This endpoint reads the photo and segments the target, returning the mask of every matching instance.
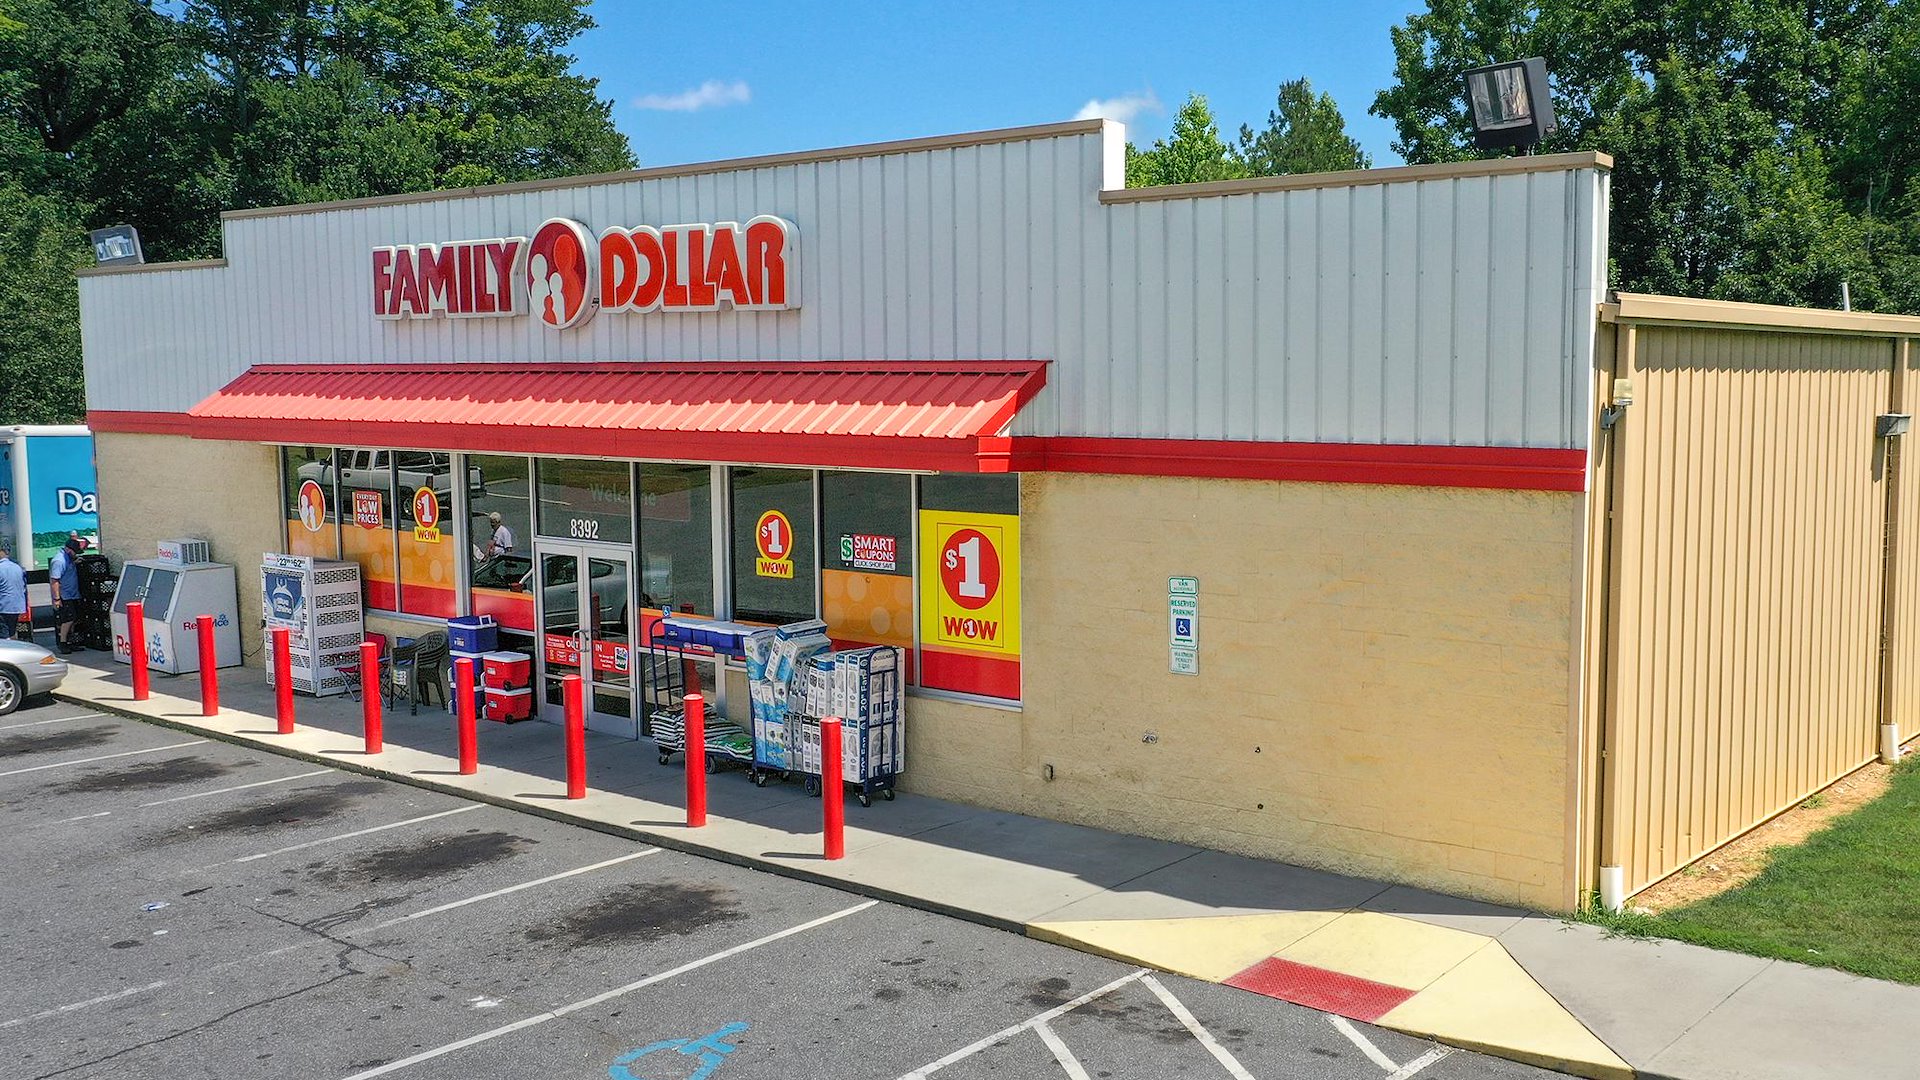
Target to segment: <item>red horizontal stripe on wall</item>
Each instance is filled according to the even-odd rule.
[[[1014,700],[1018,700],[1021,693],[1019,660],[989,657],[976,654],[944,651],[922,645],[921,685],[930,688]]]
[[[975,440],[946,440],[935,446],[914,446],[911,440],[844,438],[823,441],[806,437],[742,436],[679,440],[652,433],[529,429],[506,439],[457,424],[337,423],[315,434],[317,444],[383,446],[430,449],[486,448],[492,452],[566,456],[585,453],[645,459],[732,460],[821,467],[898,468],[972,472],[1033,471],[1576,492],[1586,490],[1587,451],[1577,449],[1080,437],[985,437]],[[95,431],[138,432],[268,442],[286,438],[271,422],[203,422],[179,413],[95,411],[87,418]]]
[[[184,413],[119,410],[92,410],[87,413],[87,426],[95,432],[145,433],[189,436],[193,434],[194,419]]]
[[[1009,463],[1012,470],[1476,488],[1580,492],[1586,489],[1586,451],[1565,449],[1382,444],[1306,443],[1076,437],[1014,438]]]

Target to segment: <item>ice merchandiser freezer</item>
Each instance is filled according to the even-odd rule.
[[[267,552],[262,562],[262,603],[268,644],[273,628],[289,629],[291,681],[295,690],[316,696],[326,696],[346,692],[350,679],[340,668],[358,665],[358,649],[364,637],[360,568],[357,563]],[[271,686],[274,668],[270,647],[261,652]]]
[[[242,664],[238,617],[235,568],[229,564],[207,563],[181,564],[158,559],[129,561],[124,565],[111,610],[115,660],[131,664],[127,604],[138,601],[143,603],[145,635],[149,665],[154,670],[174,675],[199,672],[200,664],[196,620],[201,614],[213,617],[217,669]]]

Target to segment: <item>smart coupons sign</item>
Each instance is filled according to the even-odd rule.
[[[1010,699],[1020,697],[1020,572],[1019,520],[1018,516],[923,510],[920,516],[920,551],[919,574],[921,593],[922,685]]]
[[[382,320],[526,317],[558,331],[582,324],[597,312],[684,312],[789,310],[798,307],[794,268],[800,234],[791,221],[763,214],[747,221],[607,228],[596,235],[580,222],[566,218],[547,219],[532,236],[379,247],[372,250],[371,296],[374,315]]]

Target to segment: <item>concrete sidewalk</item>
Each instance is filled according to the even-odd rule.
[[[548,723],[480,724],[480,771],[458,775],[451,718],[437,706],[387,714],[383,754],[364,755],[358,702],[299,698],[299,730],[275,735],[273,696],[257,668],[222,671],[222,713],[200,716],[197,679],[156,677],[150,701],[133,703],[125,667],[84,652],[59,696],[101,709],[523,810],[640,840],[817,882],[1272,996],[1404,1032],[1582,1076],[1703,1078],[1914,1077],[1920,1030],[1897,1019],[1920,1015],[1920,989],[1677,943],[1611,939],[1594,927],[1417,890],[916,796],[849,809],[845,860],[820,858],[820,807],[796,782],[755,788],[741,772],[711,776],[709,825],[684,828],[684,769],[658,765],[653,744],[588,733],[589,793],[584,800],[565,800],[562,732]]]

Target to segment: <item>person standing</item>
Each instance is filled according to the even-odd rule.
[[[8,640],[15,636],[16,628],[28,610],[27,590],[24,570],[18,563],[12,560],[6,544],[0,542],[0,640]]]
[[[488,516],[489,524],[494,528],[486,553],[488,558],[494,558],[512,552],[515,543],[513,534],[503,521],[502,515],[498,512],[491,512]]]
[[[56,610],[58,651],[68,655],[76,650],[69,639],[80,609],[80,591],[77,558],[88,546],[88,540],[71,533],[66,543],[53,557],[49,564],[49,581]]]

